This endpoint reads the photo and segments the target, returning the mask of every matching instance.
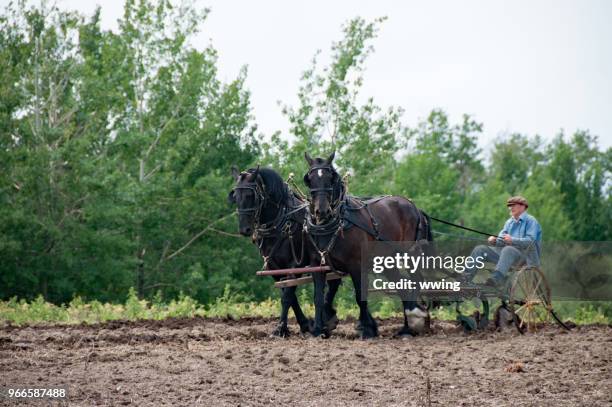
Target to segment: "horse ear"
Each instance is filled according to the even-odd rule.
[[[333,151],[330,156],[329,156],[327,160],[327,164],[331,164],[335,156],[335,151]]]
[[[265,184],[263,178],[259,172],[260,172],[260,166],[258,165],[254,173],[253,174],[253,181],[259,184],[264,190],[265,192]]]
[[[304,155],[306,160],[310,167],[311,166],[313,165],[313,160],[309,154],[307,153],[309,152],[305,152]]]
[[[231,170],[232,177],[237,181],[238,181],[240,174],[239,170],[238,169],[235,165],[232,165]]]
[[[257,182],[258,178],[260,177],[259,173],[260,167],[258,164],[257,167],[254,169],[252,169],[248,170],[248,178],[245,179],[249,182]]]
[[[228,196],[228,202],[231,204],[235,204],[236,202],[235,194],[235,190],[232,189],[229,193]]]

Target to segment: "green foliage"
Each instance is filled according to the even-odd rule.
[[[550,158],[547,173],[559,189],[562,196],[561,202],[563,209],[573,217],[573,224],[568,237],[573,240],[596,241],[610,240],[612,236],[612,192],[611,180],[612,168],[612,147],[604,152],[600,151],[597,145],[597,138],[584,131],[576,131],[568,142],[560,133],[555,139],[551,145],[547,147],[547,154]]]
[[[3,100],[2,117],[0,192],[0,299],[15,295],[31,299],[39,293],[58,304],[77,296],[104,301],[122,299],[130,286],[136,286],[138,298],[151,297],[160,287],[166,297],[176,298],[182,290],[207,303],[221,293],[225,283],[242,278],[245,270],[238,265],[255,267],[256,253],[248,241],[218,233],[234,226],[225,198],[232,181],[228,175],[231,163],[243,166],[255,160],[258,151],[250,109],[249,94],[244,88],[245,70],[231,83],[223,83],[216,78],[216,51],[211,47],[199,52],[188,44],[207,14],[188,3],[173,8],[169,1],[127,1],[118,32],[104,31],[99,26],[100,9],[89,19],[51,6],[30,7],[24,2],[10,5],[2,19],[1,50],[8,57],[3,60],[0,93],[13,95]],[[270,295],[267,287],[258,296]],[[210,290],[202,287],[212,279]]]
[[[575,311],[575,320],[582,324],[610,324],[610,313],[609,311],[611,305],[607,304],[608,314],[604,310],[605,305],[595,307],[593,304],[588,304],[588,305],[580,307]]]
[[[361,91],[366,60],[373,50],[370,43],[376,37],[380,24],[386,19],[382,18],[370,22],[357,18],[348,22],[343,28],[344,37],[331,45],[331,60],[328,66],[321,67],[318,61],[318,54],[313,58],[311,67],[303,73],[298,93],[298,106],[283,105],[283,112],[289,121],[292,143],[283,142],[278,134],[273,136],[272,143],[264,145],[264,162],[272,164],[284,171],[302,174],[307,170],[303,152],[309,152],[312,156],[329,155],[332,150],[336,151],[336,165],[343,171],[350,172],[354,178],[360,180],[350,192],[361,194],[384,193],[389,182],[379,182],[390,179],[394,166],[393,154],[397,151],[397,140],[405,131],[400,119],[402,111],[398,108],[383,109],[370,98],[363,99]]]
[[[58,306],[46,301],[40,296],[30,302],[13,298],[7,301],[0,301],[0,326],[9,323],[15,325],[99,323],[114,320],[131,320],[152,319],[159,320],[171,317],[186,318],[197,316],[212,318],[234,318],[251,317],[276,318],[280,310],[280,300],[271,298],[258,302],[244,302],[231,293],[229,285],[221,297],[217,298],[214,303],[207,306],[201,304],[189,296],[181,295],[178,300],[173,300],[166,304],[154,301],[139,300],[133,288],[124,304],[101,303],[97,301],[85,302],[78,296],[67,305]],[[608,302],[591,303],[573,302],[558,302],[555,307],[557,312],[563,321],[570,320],[578,324],[610,324],[612,320],[612,303]],[[374,317],[380,318],[401,317],[401,304],[394,298],[382,297],[373,301],[371,309]],[[343,320],[349,317],[357,318],[359,314],[358,308],[354,303],[351,290],[340,290],[336,306],[339,318]],[[432,317],[437,319],[455,321],[456,315],[452,306],[432,310]],[[312,317],[314,313],[313,306],[305,300],[309,296],[303,294],[301,298],[306,316]],[[464,314],[469,315],[476,309],[473,303],[467,303],[460,308]]]

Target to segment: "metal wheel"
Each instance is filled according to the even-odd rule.
[[[564,324],[558,319],[554,313],[551,302],[551,291],[544,275],[538,267],[532,267],[524,266],[516,272],[514,278],[510,292],[509,310],[514,314],[514,323],[521,334],[527,330],[534,333],[542,323],[549,320],[549,316],[553,316],[558,323],[566,328]]]

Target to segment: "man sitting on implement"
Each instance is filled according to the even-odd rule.
[[[524,261],[530,266],[539,266],[542,234],[542,230],[537,220],[527,213],[528,203],[523,196],[515,196],[507,199],[507,206],[511,215],[500,232],[498,236],[489,236],[488,245],[480,245],[474,248],[471,255],[474,259],[480,255],[486,261],[496,263],[495,270],[485,284],[491,286],[501,286],[506,280],[508,271],[511,267]],[[477,271],[474,267],[466,268],[463,280],[470,283]]]

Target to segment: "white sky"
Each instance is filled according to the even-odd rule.
[[[367,62],[363,92],[382,106],[395,105],[405,109],[404,122],[412,127],[434,108],[442,108],[457,122],[464,112],[473,115],[477,121],[484,123],[483,147],[487,148],[495,137],[511,132],[538,134],[549,139],[563,129],[568,133],[578,129],[588,129],[600,138],[600,146],[612,147],[612,1],[427,1],[273,1],[199,0],[202,7],[211,7],[211,12],[194,44],[200,49],[210,43],[219,51],[219,70],[221,79],[228,81],[234,79],[242,65],[249,66],[247,85],[252,93],[252,105],[260,131],[268,135],[279,129],[286,137],[289,125],[281,113],[276,101],[295,103],[300,75],[318,48],[327,56],[332,42],[341,38],[341,25],[355,15],[370,19],[388,16],[373,44],[376,50]],[[102,5],[102,23],[104,28],[116,28],[116,21],[122,14],[123,1],[58,0],[60,6],[91,14],[97,2]],[[3,7],[8,0],[0,0]]]

